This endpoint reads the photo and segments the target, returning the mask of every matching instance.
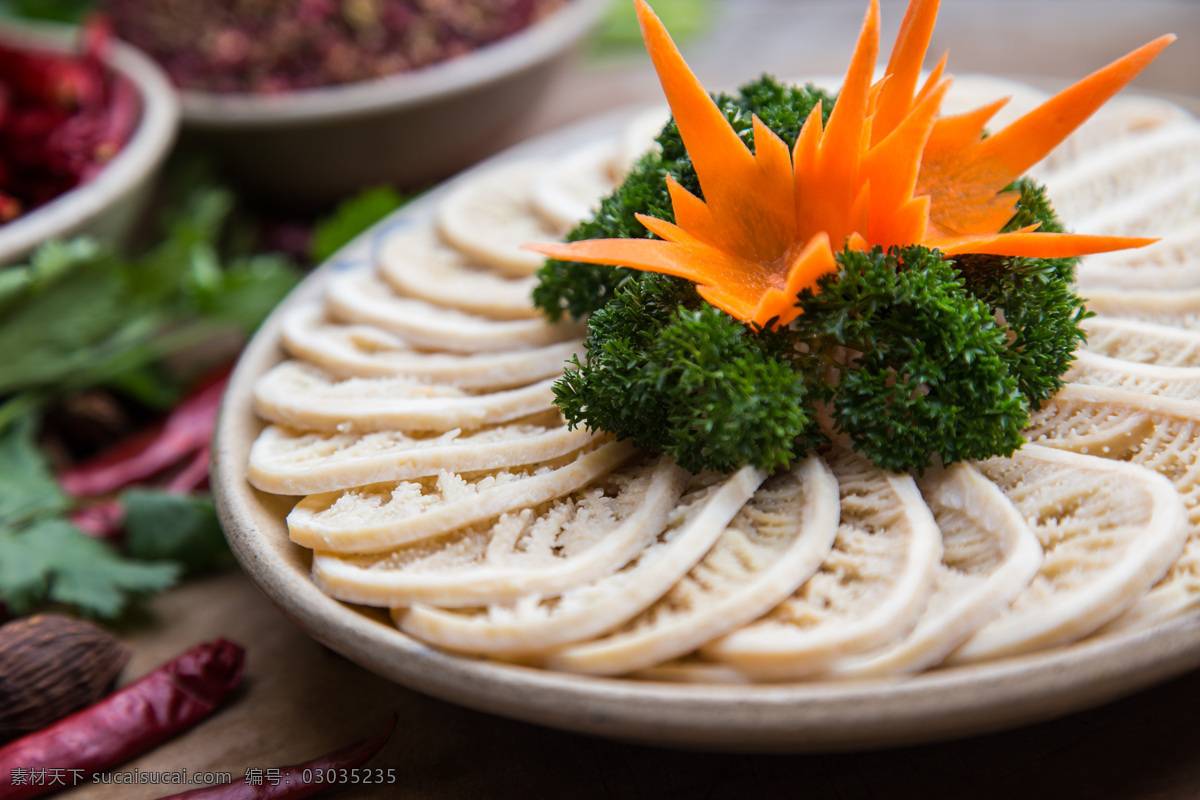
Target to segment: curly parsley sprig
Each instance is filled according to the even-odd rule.
[[[685,469],[731,471],[749,462],[769,468],[785,466],[800,452],[823,441],[809,398],[815,398],[817,371],[804,369],[787,332],[758,332],[701,300],[688,282],[651,273],[619,288],[614,299],[591,317],[584,361],[576,357],[555,389],[557,402],[570,424],[608,430],[643,446],[673,455]]]
[[[958,270],[935,250],[912,246],[884,253],[880,247],[865,253],[847,249],[838,255],[839,271],[819,279],[817,293],[807,290],[799,296],[802,312],[791,328],[796,342],[807,342],[817,353],[832,354],[838,347],[845,355],[839,360],[826,355],[826,365],[837,375],[829,388],[834,424],[876,465],[895,470],[928,468],[934,455],[946,463],[1013,452],[1023,441],[1020,432],[1028,419],[1029,405],[1007,367],[1005,330],[994,320],[991,308],[967,290]]]

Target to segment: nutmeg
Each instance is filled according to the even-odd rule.
[[[44,614],[12,621],[0,627],[0,742],[37,730],[77,710],[93,703],[105,695],[129,658],[129,648],[110,634],[92,625],[66,616]]]

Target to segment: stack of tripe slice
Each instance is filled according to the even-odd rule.
[[[575,672],[690,681],[837,679],[895,674],[1025,653],[1120,629],[1149,626],[1200,607],[1200,330],[1200,211],[1200,124],[1169,103],[1132,97],[1112,102],[1053,153],[1034,176],[1046,184],[1067,225],[1099,233],[1163,236],[1163,243],[1138,251],[1086,258],[1080,270],[1082,292],[1100,315],[1086,322],[1090,341],[1067,377],[1072,383],[1035,415],[1027,446],[1014,455],[910,476],[878,470],[840,442],[774,475],[747,467],[730,475],[689,474],[668,460],[585,430],[569,430],[553,405],[552,384],[581,344],[582,326],[545,324],[528,300],[541,259],[519,245],[559,239],[609,192],[662,126],[665,111],[642,113],[616,135],[552,160],[512,162],[474,172],[447,193],[431,219],[417,217],[378,236],[374,265],[329,276],[323,301],[291,307],[282,327],[282,347],[292,356],[258,379],[255,404],[269,425],[254,444],[246,474],[261,491],[301,497],[286,520],[293,541],[313,550],[313,580],[329,595],[349,602],[390,608],[399,629],[438,648]],[[959,78],[945,111],[1011,93],[1009,115],[1045,99],[1031,88],[992,79]]]

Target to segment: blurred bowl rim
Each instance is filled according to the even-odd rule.
[[[179,102],[166,74],[147,56],[132,46],[114,39],[106,61],[109,66],[131,80],[138,90],[142,104],[141,117],[133,134],[118,153],[92,181],[75,187],[42,206],[0,227],[0,266],[19,260],[43,242],[61,235],[71,235],[90,219],[99,215],[161,166],[175,141],[180,119]],[[53,24],[18,24],[4,19],[0,24],[0,41],[20,48],[65,51],[76,47],[78,27]]]
[[[495,82],[539,63],[575,44],[600,20],[611,0],[568,0],[565,5],[545,18],[509,36],[463,54],[414,70],[365,81],[270,94],[205,92],[180,89],[183,123],[190,128],[203,129],[268,127],[281,123],[325,122],[410,107],[445,98]]]

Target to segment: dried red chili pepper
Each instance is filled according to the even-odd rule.
[[[211,452],[210,447],[206,445],[195,452],[190,462],[167,483],[166,488],[168,492],[184,494],[205,488],[208,483]]]
[[[103,495],[145,480],[168,470],[178,469],[165,484],[165,491],[184,494],[205,488],[208,482],[210,454],[209,444],[220,400],[230,372],[227,368],[216,372],[198,386],[161,424],[126,437],[98,456],[59,472],[59,482],[64,491],[75,496]],[[71,523],[94,538],[116,540],[121,534],[125,513],[119,500],[105,500],[80,507],[70,515]]]
[[[206,718],[228,698],[241,680],[244,656],[242,647],[222,639],[195,647],[152,672],[85,709],[0,748],[0,796],[8,800],[24,800],[52,791],[58,787],[26,783],[35,769],[54,769],[85,776],[120,764],[152,748]]]
[[[271,771],[271,778],[264,777],[261,783],[249,784],[246,778],[224,785],[203,787],[164,797],[158,800],[298,800],[312,795],[324,789],[346,783],[334,777],[324,780],[315,779],[316,775],[338,775],[339,771],[358,768],[371,759],[386,744],[396,725],[397,715],[393,713],[381,730],[372,736],[303,764],[287,766]]]
[[[95,538],[107,540],[116,539],[121,531],[124,522],[125,514],[124,506],[118,501],[112,500],[85,506],[71,513],[69,517],[71,523],[85,533]]]
[[[0,188],[9,200],[0,204],[0,224],[48,201],[84,182],[91,181],[130,139],[141,116],[141,99],[132,83],[106,67],[104,60],[110,46],[111,30],[105,19],[91,19],[83,30],[81,55],[37,51],[0,43],[0,150],[7,160],[0,172]]]
[[[4,84],[0,82],[0,130],[4,129],[11,115],[11,107],[13,102],[11,90]]]
[[[102,15],[93,14],[88,19],[81,32],[81,47],[83,57],[94,65],[100,67],[106,59],[111,48],[113,29],[109,20]]]
[[[110,103],[99,139],[93,151],[93,162],[85,166],[81,174],[82,179],[86,181],[94,177],[112,160],[133,134],[141,115],[141,98],[134,84],[122,75],[114,77]]]
[[[207,449],[212,434],[221,397],[227,382],[228,372],[223,370],[219,375],[207,381],[172,411],[162,424],[129,437],[98,456],[61,472],[58,477],[62,489],[75,497],[109,493],[136,482],[146,480],[178,464],[185,459]],[[171,485],[172,490],[185,491],[198,487],[204,481],[195,474],[195,462],[202,457],[206,474],[208,456],[195,456],[190,464]]]

